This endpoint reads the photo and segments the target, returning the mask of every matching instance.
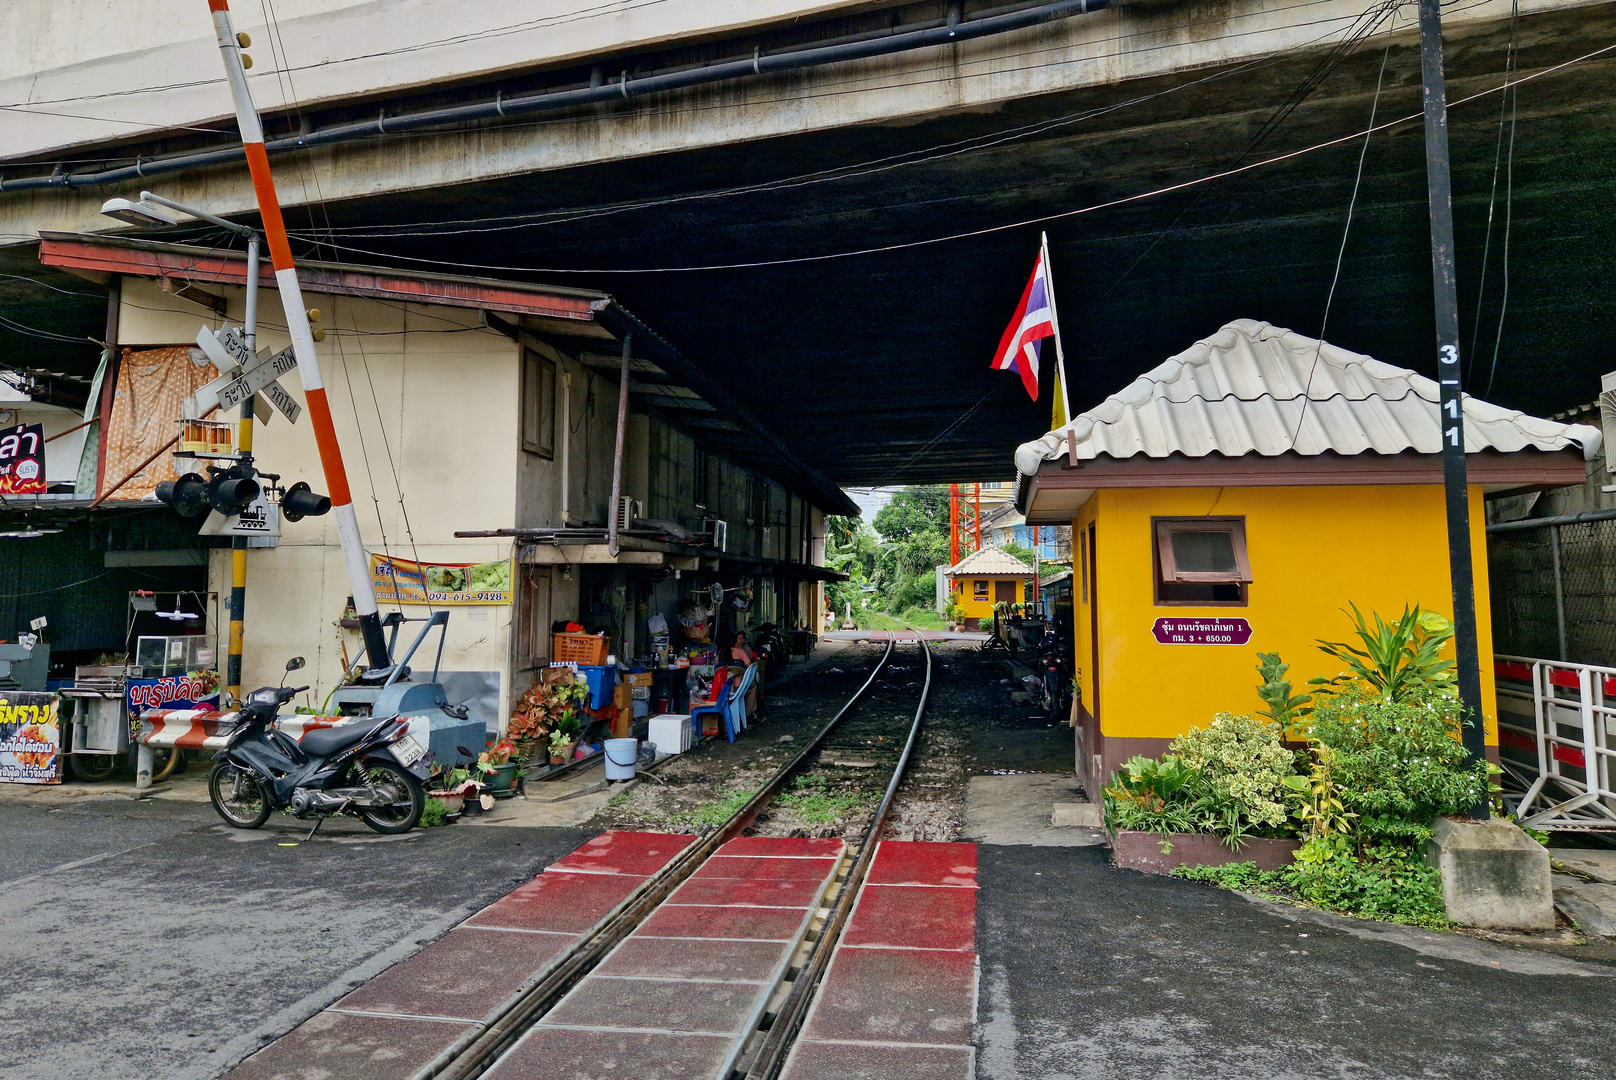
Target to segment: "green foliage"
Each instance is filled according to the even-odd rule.
[[[1351,834],[1359,815],[1346,810],[1334,773],[1334,749],[1315,740],[1310,745],[1312,762],[1302,801],[1296,812],[1297,819],[1303,824],[1310,839],[1322,839]]]
[[[950,523],[949,490],[945,485],[912,485],[897,493],[878,511],[873,520],[874,529],[884,538],[890,541],[902,541],[923,533],[940,531],[946,540]]]
[[[1243,715],[1219,713],[1206,728],[1194,728],[1173,741],[1168,752],[1177,755],[1186,767],[1199,774],[1203,785],[1221,811],[1232,811],[1255,828],[1278,829],[1288,817],[1286,802],[1294,790],[1286,781],[1295,771],[1295,756],[1284,747],[1278,726]]]
[[[1437,816],[1465,812],[1487,793],[1489,766],[1484,762],[1472,763],[1460,740],[1459,700],[1441,691],[1429,687],[1406,691],[1402,700],[1390,700],[1360,692],[1334,694],[1319,705],[1312,717],[1312,736],[1333,751],[1333,778],[1346,809],[1359,814],[1356,830],[1361,843],[1417,846],[1431,836],[1429,824]]]
[[[1292,683],[1283,678],[1290,666],[1281,662],[1278,653],[1259,653],[1257,670],[1264,680],[1257,690],[1258,697],[1269,706],[1267,710],[1259,710],[1258,715],[1265,716],[1274,721],[1287,736],[1291,735],[1297,726],[1299,718],[1310,714],[1314,695],[1291,695]]]
[[[718,800],[701,806],[688,816],[694,822],[711,826],[720,825],[736,813],[752,796],[752,791],[741,789],[733,789],[728,791]]]
[[[804,820],[811,823],[824,824],[845,818],[854,810],[867,806],[873,801],[870,793],[844,790],[831,790],[829,779],[821,777],[803,776],[793,784],[793,790],[780,797],[781,805],[791,808]]]
[[[1281,893],[1287,890],[1288,881],[1284,871],[1260,871],[1255,862],[1242,862],[1217,866],[1178,866],[1171,871],[1171,876],[1213,885],[1227,889],[1252,892]]]
[[[1406,608],[1397,622],[1389,623],[1373,612],[1373,628],[1353,603],[1351,614],[1362,649],[1343,643],[1318,639],[1320,650],[1347,664],[1350,671],[1331,679],[1315,678],[1309,682],[1325,693],[1339,692],[1361,683],[1389,702],[1433,690],[1456,695],[1453,660],[1440,659],[1440,650],[1454,637],[1452,623],[1440,614],[1416,606]]]
[[[997,550],[1009,555],[1031,568],[1036,565],[1036,556],[1033,549],[1014,542],[1010,542],[1000,546]]]
[[[936,576],[935,569],[926,569],[923,573],[907,578],[893,591],[890,610],[901,611],[915,607],[934,608],[936,596]]]
[[[441,798],[429,797],[425,800],[419,822],[419,826],[423,828],[430,828],[445,825],[447,818],[447,806]]]
[[[1294,755],[1283,746],[1277,726],[1245,716],[1218,715],[1208,727],[1194,729],[1174,742],[1161,760],[1135,756],[1101,790],[1109,828],[1167,833],[1209,833],[1222,837],[1226,845],[1237,850],[1252,834],[1283,835],[1290,832],[1290,806],[1301,798],[1306,782],[1294,773]]]

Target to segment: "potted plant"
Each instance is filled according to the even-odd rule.
[[[580,725],[575,713],[569,710],[557,723],[555,730],[551,732],[549,739],[550,761],[552,765],[564,764],[570,760],[580,732]]]
[[[518,701],[507,728],[507,736],[514,745],[513,759],[519,762],[529,761],[542,752],[550,735],[564,716],[577,707],[587,695],[587,688],[568,667],[546,669]]]
[[[480,755],[477,766],[480,781],[485,792],[495,798],[507,798],[514,794],[516,781],[522,773],[520,761],[512,759],[516,752],[516,746],[508,740],[502,740]]]
[[[471,798],[476,798],[481,788],[480,784],[471,778],[471,770],[465,767],[454,767],[443,773],[437,786],[427,792],[428,796],[441,800],[449,817],[456,817],[463,811],[466,801]]]

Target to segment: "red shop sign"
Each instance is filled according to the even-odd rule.
[[[1214,644],[1243,645],[1249,642],[1252,632],[1250,624],[1243,618],[1158,618],[1153,625],[1153,635],[1159,644]]]

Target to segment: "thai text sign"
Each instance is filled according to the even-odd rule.
[[[1190,618],[1158,618],[1153,625],[1153,635],[1159,644],[1222,644],[1243,645],[1249,642],[1252,632],[1250,624],[1243,618],[1194,617]]]
[[[136,721],[144,710],[165,707],[217,707],[217,676],[209,673],[200,678],[188,675],[146,679],[131,679],[126,682],[126,700],[130,718]]]
[[[43,425],[33,424],[13,427],[0,432],[0,494],[44,494],[47,489],[45,465]]]
[[[385,603],[455,606],[507,605],[512,603],[512,566],[510,560],[481,563],[421,563],[375,554],[371,554],[371,570],[377,601]]]
[[[55,784],[61,782],[61,741],[59,717],[59,698],[54,694],[31,692],[0,692],[0,782],[35,784]]]

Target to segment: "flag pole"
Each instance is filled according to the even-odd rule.
[[[1041,234],[1041,253],[1051,321],[1054,331],[1056,358],[1056,375],[1059,387],[1059,398],[1057,405],[1061,409],[1064,424],[1070,424],[1072,419],[1069,397],[1068,383],[1064,363],[1064,356],[1052,275],[1052,267],[1048,249],[1047,231]]]
[[[349,484],[314,346],[314,341],[267,156],[262,125],[248,87],[241,52],[243,43],[234,32],[227,0],[208,0],[218,44],[228,79],[265,236],[322,465],[368,660],[372,669],[391,666],[390,652],[382,630],[369,563],[359,532]]]

